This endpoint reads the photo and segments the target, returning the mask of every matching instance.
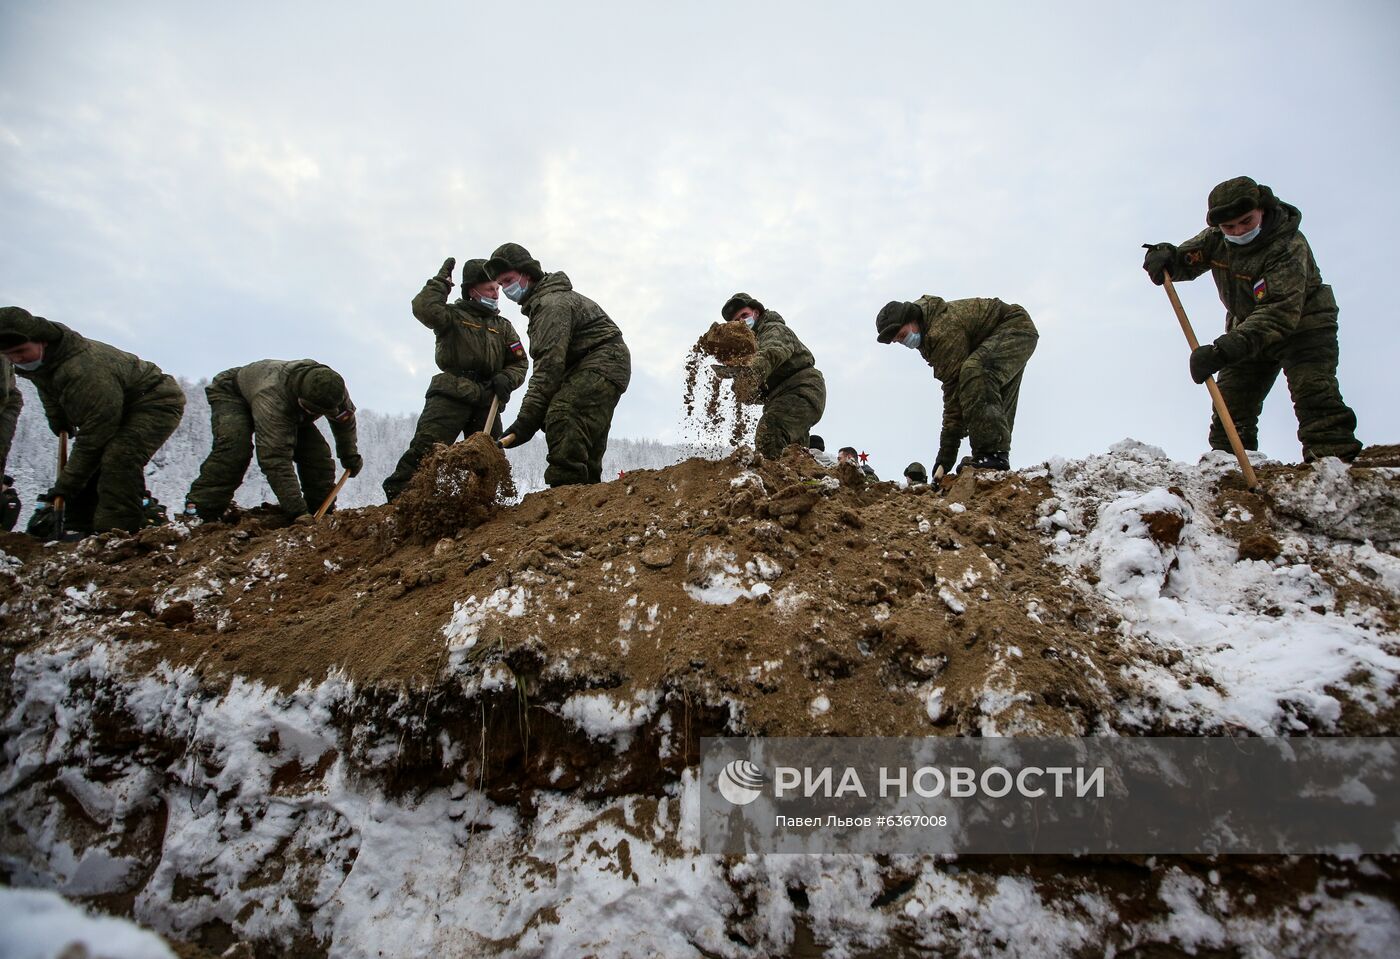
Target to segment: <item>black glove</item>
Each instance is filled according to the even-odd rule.
[[[1163,285],[1165,272],[1169,270],[1175,260],[1176,252],[1176,247],[1169,243],[1159,243],[1154,245],[1150,244],[1143,245],[1147,252],[1144,257],[1143,268],[1147,273],[1152,282],[1157,285]]]
[[[954,466],[961,443],[961,437],[954,438],[946,435],[941,438],[940,448],[930,473],[931,479],[935,471],[941,466],[945,475],[951,474]]]
[[[517,420],[504,430],[503,436],[515,436],[511,446],[518,447],[527,442],[537,434],[539,427],[527,425]]]
[[[37,500],[42,503],[51,504],[54,499],[63,495],[56,488],[51,488],[45,492],[38,495]]]
[[[447,283],[449,287],[453,285],[452,281],[452,277],[455,266],[455,258],[449,256],[443,263],[438,273],[436,278],[442,280]]]
[[[491,388],[502,406],[508,401],[512,389],[509,376],[505,373],[498,373],[491,379]]]
[[[341,458],[341,464],[349,473],[350,477],[354,477],[358,475],[362,469],[364,464],[363,457],[358,454],[351,454]]]
[[[1217,372],[1226,364],[1222,353],[1213,343],[1199,346],[1191,352],[1189,362],[1191,377],[1196,384],[1203,384],[1209,376]]]

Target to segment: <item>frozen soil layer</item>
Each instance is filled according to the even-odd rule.
[[[1125,442],[1104,455],[1015,474],[961,475],[946,493],[842,485],[796,453],[780,462],[692,461],[609,484],[536,493],[462,534],[418,545],[388,508],[346,512],[314,530],[212,525],[44,548],[20,537],[0,537],[0,701],[5,746],[0,776],[0,880],[46,887],[160,930],[193,956],[249,943],[271,956],[583,955],[1390,955],[1400,938],[1395,859],[1162,858],[702,857],[686,822],[700,735],[1215,734],[1394,733],[1396,573],[1395,539],[1355,539],[1346,517],[1363,511],[1381,529],[1398,485],[1393,469],[1262,465],[1264,493],[1246,494],[1223,461],[1175,464],[1150,447]]]

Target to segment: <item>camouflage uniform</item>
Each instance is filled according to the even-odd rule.
[[[493,253],[486,270],[492,278],[507,269],[527,269],[539,276],[533,280],[519,306],[528,320],[529,354],[534,366],[512,430],[522,443],[543,427],[549,445],[544,479],[549,486],[599,482],[613,414],[631,379],[630,353],[619,328],[598,304],[575,291],[564,272],[545,273],[519,244],[504,244]]]
[[[146,464],[179,424],[186,400],[178,383],[154,364],[104,343],[86,338],[62,324],[37,317],[13,306],[0,311],[0,334],[7,342],[15,336],[46,344],[40,368],[15,372],[36,385],[51,431],[75,436],[67,462],[50,493],[64,498],[65,528],[84,533],[116,529],[135,532],[145,524],[141,505]]]
[[[750,381],[758,386],[751,402],[762,405],[763,411],[756,429],[755,447],[764,457],[777,458],[788,445],[795,443],[806,448],[812,427],[823,417],[826,400],[825,379],[814,364],[814,357],[777,312],[768,310],[758,301],[744,293],[737,293],[726,302],[721,311],[722,317],[728,321],[745,305],[760,311],[753,327],[758,347],[757,354],[748,366]]]
[[[485,422],[494,394],[492,383],[494,376],[504,373],[513,392],[524,382],[529,363],[519,335],[510,321],[467,296],[448,306],[446,300],[453,284],[448,274],[430,278],[412,302],[413,315],[436,334],[435,361],[441,372],[432,378],[414,436],[393,473],[382,483],[387,499],[393,501],[409,483],[420,462],[435,443],[452,443],[461,435],[489,429]],[[483,260],[468,260],[463,266],[463,292],[485,279]],[[502,436],[500,412],[489,428],[492,437]]]
[[[335,439],[337,455],[346,469],[358,470],[357,434],[354,407],[337,373],[310,358],[291,361],[268,359],[220,372],[205,390],[210,404],[213,446],[187,496],[202,519],[217,519],[229,507],[256,450],[258,462],[282,510],[292,519],[318,508],[334,487],[335,472],[328,444],[316,425],[316,420],[339,409],[351,411],[343,422],[329,416],[327,422]],[[319,392],[319,383],[340,381],[339,398]],[[301,404],[310,405],[315,412],[307,411]]]
[[[23,397],[18,388],[14,369],[8,360],[0,356],[0,473],[4,472],[23,402]]]
[[[1289,386],[1305,461],[1326,455],[1352,459],[1362,450],[1355,434],[1356,416],[1343,400],[1336,374],[1338,362],[1338,309],[1331,287],[1323,282],[1307,240],[1299,230],[1301,214],[1296,207],[1277,200],[1269,189],[1243,177],[1218,185],[1211,198],[1245,207],[1240,215],[1258,207],[1266,210],[1261,233],[1243,246],[1227,242],[1218,226],[1212,226],[1177,247],[1161,243],[1156,248],[1171,251],[1168,269],[1175,280],[1191,280],[1210,269],[1226,312],[1225,333],[1213,342],[1223,363],[1217,382],[1245,448],[1258,449],[1258,421],[1266,397],[1282,369]],[[1209,435],[1210,447],[1221,451],[1231,448],[1218,415],[1213,415]],[[1234,194],[1252,189],[1254,202],[1239,204]],[[1213,222],[1228,222],[1236,217],[1215,218]]]
[[[951,473],[963,437],[968,436],[974,457],[1009,452],[1023,371],[1036,346],[1039,334],[1024,308],[993,298],[973,298],[948,301],[927,294],[914,303],[923,337],[918,350],[943,385],[943,411],[939,450],[935,465]],[[884,331],[880,341],[890,342]]]

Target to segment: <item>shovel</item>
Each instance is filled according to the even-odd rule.
[[[1209,376],[1205,379],[1205,384],[1243,473],[1247,489],[1256,490],[1259,486],[1257,478],[1249,461],[1232,418],[1213,376]],[[1163,271],[1163,286],[1175,311],[1191,350],[1197,349],[1199,344],[1187,315],[1175,289],[1170,273]]]
[[[349,477],[348,469],[343,471],[337,482],[329,494],[314,515],[315,520],[319,522],[325,515],[341,490]]]
[[[62,539],[64,532],[65,513],[64,500],[63,496],[55,496],[51,504],[55,514],[55,539]],[[61,431],[59,435],[58,468],[58,476],[60,477],[66,467],[68,448],[68,431]]]

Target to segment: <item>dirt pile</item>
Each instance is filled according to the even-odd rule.
[[[405,533],[425,540],[453,534],[460,530],[474,528],[489,519],[501,501],[517,496],[507,459],[495,441],[486,433],[478,432],[455,444],[436,444],[424,459],[408,486],[394,504]]]

